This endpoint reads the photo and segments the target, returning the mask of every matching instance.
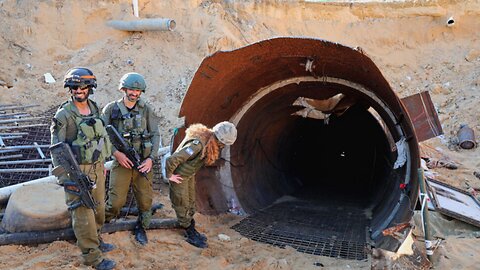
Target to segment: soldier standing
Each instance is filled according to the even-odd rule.
[[[137,168],[133,168],[133,163],[126,155],[118,150],[113,145],[112,152],[115,159],[112,165],[110,176],[108,195],[108,200],[106,206],[106,221],[108,222],[119,214],[121,208],[125,204],[129,188],[131,183],[133,187],[133,191],[139,211],[138,221],[134,230],[135,238],[140,244],[145,245],[148,241],[145,229],[149,226],[152,216],[151,210],[153,193],[152,180],[153,182],[153,174],[152,170],[154,158],[158,155],[158,151],[160,140],[158,125],[156,118],[152,109],[145,101],[140,98],[141,94],[145,92],[146,84],[143,76],[137,73],[127,73],[120,79],[119,90],[125,92],[122,99],[107,104],[103,111],[102,118],[106,125],[113,125],[130,146],[134,147],[141,158],[141,165]],[[142,173],[147,175],[145,178]]]
[[[192,124],[186,131],[186,136],[177,149],[167,160],[166,165],[167,176],[171,182],[170,185],[170,198],[179,223],[185,230],[186,241],[194,246],[201,248],[207,247],[207,239],[205,235],[198,232],[195,228],[195,220],[192,218],[195,213],[195,173],[204,165],[212,165],[219,159],[221,150],[227,145],[231,145],[235,142],[237,134],[236,128],[231,122],[224,121],[216,125],[211,129],[201,124]]]
[[[64,186],[66,200],[72,219],[72,226],[77,240],[77,244],[81,250],[84,264],[92,266],[97,269],[113,269],[116,265],[113,260],[104,259],[102,253],[113,250],[115,246],[103,242],[100,236],[100,230],[104,223],[105,202],[105,190],[104,159],[110,156],[110,142],[103,124],[97,104],[88,98],[97,86],[96,79],[92,71],[86,68],[73,68],[68,71],[64,79],[64,88],[69,88],[71,99],[61,105],[54,116],[51,127],[51,145],[61,142],[67,143],[75,154],[82,171],[95,183],[96,187],[91,190],[92,196],[98,204],[95,209],[97,214],[91,209],[80,203],[80,196],[73,194],[79,188],[70,182],[67,175],[59,176],[59,184]],[[52,154],[54,165],[58,163],[54,154]],[[100,155],[92,154],[100,151]]]

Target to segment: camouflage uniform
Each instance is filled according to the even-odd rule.
[[[80,157],[80,169],[96,183],[96,188],[92,190],[92,196],[98,204],[95,215],[93,210],[81,205],[71,211],[72,225],[75,235],[77,239],[77,243],[82,252],[82,256],[86,265],[98,265],[102,260],[102,253],[99,248],[100,240],[99,232],[105,221],[105,192],[104,157],[110,154],[103,152],[99,159],[93,163],[84,161]],[[52,145],[56,143],[63,142],[67,143],[71,146],[75,144],[78,140],[80,122],[91,119],[97,119],[101,123],[99,110],[95,102],[88,100],[88,104],[92,114],[88,116],[81,115],[71,99],[60,106],[54,117],[51,127],[51,141]],[[66,192],[65,195],[67,205],[71,206],[76,204],[81,199],[77,196]],[[69,178],[65,175],[59,178],[59,184],[63,186],[63,182]],[[106,134],[105,128],[101,124],[101,132]],[[53,154],[53,163],[56,164],[55,156]],[[110,145],[107,137],[107,141],[106,145]]]
[[[106,125],[112,124],[118,131],[136,150],[142,158],[142,163],[145,159],[150,158],[154,161],[158,154],[158,150],[160,142],[160,138],[157,121],[152,108],[141,99],[138,100],[134,108],[130,110],[124,105],[123,99],[106,104],[102,114],[102,118]],[[108,222],[119,214],[121,207],[125,205],[130,184],[132,183],[134,193],[140,214],[139,218],[143,228],[147,228],[151,220],[152,215],[151,211],[153,192],[152,182],[153,178],[153,170],[147,174],[148,181],[135,168],[129,169],[125,168],[118,163],[118,161],[114,160],[111,171],[110,176],[108,199],[106,206],[106,221]],[[118,150],[112,145],[112,153]]]
[[[175,152],[167,159],[166,166],[167,178],[170,178],[174,174],[180,175],[183,179],[180,184],[174,183],[170,183],[170,197],[172,204],[177,216],[178,221],[181,227],[186,228],[191,225],[196,209],[195,208],[195,174],[204,164],[204,158],[201,157],[203,146],[206,142],[201,142],[199,139],[186,137],[182,142]]]

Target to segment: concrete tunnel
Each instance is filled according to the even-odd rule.
[[[381,233],[384,229],[409,221],[413,214],[418,194],[417,170],[420,163],[418,144],[413,125],[407,110],[374,63],[360,48],[353,48],[323,40],[307,38],[275,38],[256,43],[236,50],[216,53],[204,59],[199,67],[183,100],[179,115],[185,118],[185,126],[195,123],[203,123],[210,127],[221,121],[228,120],[236,124],[238,129],[238,138],[235,144],[223,150],[222,159],[214,166],[205,168],[197,173],[197,209],[204,214],[217,214],[227,212],[233,202],[248,215],[266,209],[286,196],[316,204],[337,214],[346,209],[353,209],[365,217],[365,222],[351,222],[349,231],[365,232],[365,241],[372,246],[395,251],[403,241]],[[323,112],[330,115],[327,120],[293,115],[304,107],[293,104],[298,99],[327,100],[339,94],[344,96],[333,110]],[[333,227],[347,221],[343,217],[331,221]],[[175,139],[177,145],[183,136],[184,128]],[[326,217],[319,217],[316,224],[320,225]]]

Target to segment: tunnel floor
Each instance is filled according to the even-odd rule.
[[[290,246],[301,252],[316,255],[355,260],[366,260],[370,247],[366,241],[367,226],[369,221],[366,217],[364,208],[360,202],[351,201],[332,200],[327,196],[318,196],[314,199],[305,200],[310,192],[295,193],[295,198],[276,203],[264,209],[257,211],[236,224],[232,228],[249,239],[281,247]],[[298,195],[303,195],[300,200]]]

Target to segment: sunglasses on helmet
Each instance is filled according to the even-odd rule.
[[[77,89],[83,90],[87,89],[91,86],[85,85],[81,85],[83,86],[69,86],[70,90],[79,90]]]

